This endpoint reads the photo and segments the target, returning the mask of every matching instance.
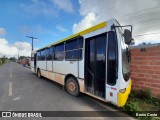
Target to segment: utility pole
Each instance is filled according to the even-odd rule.
[[[33,40],[35,39],[39,39],[32,36],[25,36],[32,39],[32,52],[33,50]]]
[[[19,61],[19,50],[18,52],[18,63]]]

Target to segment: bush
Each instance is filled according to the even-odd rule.
[[[135,98],[135,97],[145,100],[151,100],[153,98],[151,92],[151,90],[149,89],[144,89],[146,90],[141,90],[137,91],[137,90],[131,92],[130,95],[131,98]]]
[[[150,89],[146,89],[144,90],[136,91],[132,91],[130,95],[131,100],[133,98],[139,98],[146,101],[147,102],[155,105],[160,106],[160,100],[157,98],[155,98],[153,97]]]
[[[148,101],[152,100],[153,97],[152,96],[151,90],[148,88],[149,89],[144,89],[146,90],[142,91],[142,93],[141,93],[145,101],[146,100],[150,100]]]
[[[135,98],[137,96],[137,92],[135,91],[131,91],[130,95],[129,96],[129,100],[131,98]]]
[[[122,111],[126,112],[131,115],[134,116],[136,115],[134,114],[138,111],[142,111],[141,110],[136,102],[133,102],[129,101],[129,103],[128,101],[124,107],[122,107]]]

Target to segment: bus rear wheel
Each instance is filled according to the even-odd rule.
[[[79,87],[79,85],[75,78],[71,77],[69,77],[66,82],[66,89],[68,93],[74,96],[78,96],[80,92]]]
[[[41,78],[41,73],[39,68],[37,71],[37,77],[40,78]]]

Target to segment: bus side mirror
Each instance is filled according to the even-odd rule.
[[[131,45],[132,38],[131,31],[127,29],[125,29],[124,32],[124,37],[125,43],[129,45],[130,43]]]

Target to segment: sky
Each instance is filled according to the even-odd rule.
[[[42,47],[73,34],[92,26],[104,21],[114,18],[118,20],[121,25],[133,25],[133,37],[135,40],[136,45],[137,45],[143,42],[150,43],[160,43],[160,0],[13,0],[0,0],[0,57],[4,55],[8,57],[18,57],[18,52],[20,56],[30,56],[31,50],[31,39],[25,36],[32,36],[38,38],[34,40],[34,50]]]

